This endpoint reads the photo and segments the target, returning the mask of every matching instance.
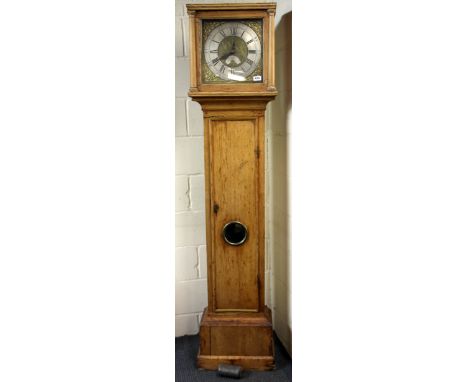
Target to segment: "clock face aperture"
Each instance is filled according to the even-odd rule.
[[[239,20],[219,21],[210,21],[203,22],[203,36],[204,40],[202,53],[203,59],[202,77],[205,83],[214,82],[230,82],[235,81],[262,82],[262,20],[253,20],[243,21]]]

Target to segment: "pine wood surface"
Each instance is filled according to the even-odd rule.
[[[216,212],[211,214],[212,218],[212,228],[216,234],[212,239],[213,251],[216,255],[212,275],[214,280],[215,304],[217,310],[223,309],[227,310],[242,309],[256,311],[258,307],[258,292],[257,277],[259,272],[258,265],[258,211],[256,198],[258,186],[258,165],[256,155],[256,149],[258,145],[258,131],[256,119],[248,120],[244,116],[242,120],[210,119],[209,125],[211,162],[210,168],[212,204],[220,207]],[[216,233],[221,233],[225,224],[231,221],[239,221],[247,226],[248,234],[246,242],[239,246],[232,246],[225,242],[223,236]]]
[[[199,10],[241,10],[264,9],[269,9],[276,10],[276,3],[272,2],[270,3],[213,3],[207,4],[209,3],[199,4],[187,4],[186,6],[188,11],[191,12]]]
[[[200,355],[197,362],[200,368],[216,370],[218,363],[233,363],[252,370],[271,370],[274,366],[271,312],[264,304],[264,288],[265,192],[265,109],[272,96],[257,97],[211,97],[193,98],[201,104],[204,116],[206,226],[207,238],[208,306],[203,315],[200,327]],[[245,224],[248,230],[248,240],[240,246],[229,246],[222,237],[222,228],[229,220],[237,220]]]
[[[275,81],[274,42],[274,17],[276,9],[276,3],[239,3],[237,4],[187,4],[187,10],[189,15],[190,45],[190,87],[189,96],[217,95],[224,95],[229,96],[245,94],[259,94],[263,93],[276,95]],[[202,19],[263,19],[263,82],[259,83],[231,83],[207,84],[202,82],[201,70],[202,50],[203,43],[202,38]]]
[[[274,70],[274,25],[275,3],[237,4],[188,4],[187,8],[190,18],[191,71],[189,96],[202,106],[204,121],[205,198],[206,218],[208,303],[200,324],[200,350],[197,361],[199,367],[216,371],[219,363],[230,363],[254,370],[271,370],[274,366],[273,330],[270,309],[264,305],[265,231],[265,110],[267,103],[276,97]],[[203,84],[201,80],[202,19],[263,19],[263,83]],[[239,221],[247,227],[249,238],[240,246],[232,246],[225,242],[222,233],[224,225],[231,221]]]
[[[264,112],[267,100],[252,102],[240,102],[240,109],[234,99],[224,103],[215,101],[216,107],[208,100],[201,102],[204,113],[205,125],[205,181],[207,248],[207,262],[209,291],[208,296],[208,308],[210,312],[235,311],[262,311],[264,304],[264,200],[265,175]],[[248,240],[240,246],[231,246],[225,242],[222,236],[222,229],[227,222],[237,220],[246,225],[248,230]]]
[[[216,370],[219,363],[229,363],[239,365],[247,369],[258,370],[271,370],[274,366],[274,351],[273,334],[271,320],[271,311],[265,306],[264,313],[254,316],[248,313],[242,313],[226,315],[216,314],[211,315],[205,310],[202,318],[199,335],[200,341],[200,348],[197,360],[198,367],[207,369]]]
[[[259,312],[255,313],[234,312],[214,313],[210,313],[206,308],[204,311],[201,322],[201,326],[216,326],[220,325],[229,326],[235,325],[240,326],[259,326],[270,327],[272,326],[271,319],[271,310],[267,307]]]

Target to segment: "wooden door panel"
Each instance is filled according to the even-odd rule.
[[[211,173],[212,203],[218,206],[217,211],[213,213],[212,236],[213,260],[214,295],[215,311],[234,310],[258,311],[259,305],[258,267],[259,263],[258,216],[258,119],[237,120],[210,120]],[[241,245],[233,247],[225,242],[222,234],[223,228],[229,221],[238,221],[247,226],[248,234],[247,240]]]

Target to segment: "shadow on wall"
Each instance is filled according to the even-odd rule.
[[[269,240],[272,277],[271,287],[273,312],[273,323],[275,331],[283,344],[290,354],[292,346],[291,323],[291,276],[290,229],[289,194],[288,182],[289,178],[288,169],[289,154],[288,149],[292,95],[292,81],[291,77],[292,59],[292,11],[283,15],[276,28],[275,34],[276,46],[275,56],[276,60],[276,69],[275,73],[278,96],[271,104],[270,123],[270,130],[268,136],[268,143],[270,166],[269,180],[270,192],[268,212],[270,216],[269,225],[270,236]]]

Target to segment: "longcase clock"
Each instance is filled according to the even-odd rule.
[[[208,369],[216,369],[221,362],[239,365],[247,369],[266,370],[274,368],[274,351],[271,312],[264,302],[265,224],[264,192],[265,184],[265,110],[267,103],[277,95],[274,74],[274,19],[276,3],[237,3],[233,4],[188,4],[187,8],[190,19],[190,56],[191,66],[189,96],[201,105],[204,118],[204,140],[208,293],[208,305],[203,314],[200,327],[200,347],[197,359],[198,367]]]

